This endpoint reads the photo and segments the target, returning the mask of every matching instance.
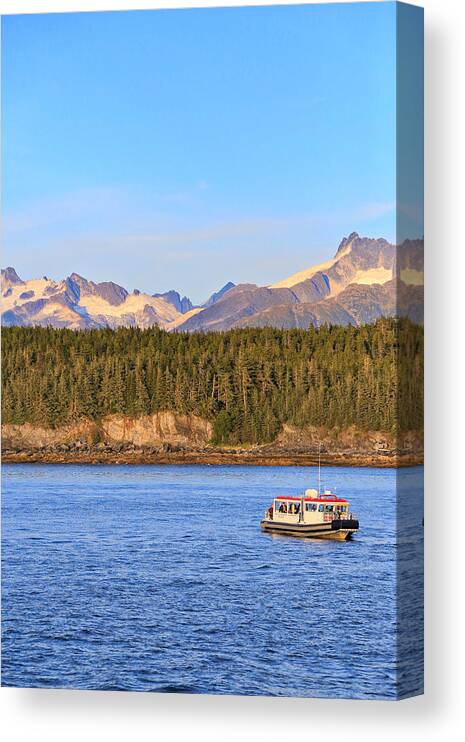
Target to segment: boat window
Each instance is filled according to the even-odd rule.
[[[287,513],[287,504],[283,502],[279,504],[279,512],[282,513]]]
[[[306,510],[309,511],[316,511],[317,509],[317,504],[315,503],[306,503]]]
[[[298,504],[294,504],[294,513],[297,514],[300,512],[300,503],[296,503]]]
[[[339,506],[339,508],[338,508],[341,512],[345,512],[346,510],[346,506]]]
[[[325,508],[326,512],[330,512],[333,511],[333,505],[326,505]]]
[[[324,505],[322,504],[321,503],[318,507],[318,511],[321,512],[325,511],[324,510]]]

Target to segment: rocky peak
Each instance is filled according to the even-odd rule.
[[[354,231],[348,237],[344,237],[341,241],[338,247],[336,254],[336,256],[342,252],[349,245],[355,240],[361,239],[360,238],[358,233]]]
[[[80,296],[91,295],[99,296],[113,306],[117,306],[124,302],[129,293],[125,289],[112,281],[97,283],[89,281],[76,273],[72,273],[67,280],[68,287]]]
[[[1,270],[2,284],[15,285],[24,284],[24,282],[18,275],[13,267],[9,266]]]
[[[88,286],[89,282],[85,278],[74,272],[65,280],[70,281],[80,288],[83,287]]]
[[[189,298],[185,296],[183,296],[181,300],[181,313],[183,314],[191,310],[194,306]]]
[[[94,292],[113,306],[117,306],[123,303],[128,295],[128,292],[122,286],[110,281],[108,282],[102,282],[97,284],[93,284],[93,288]]]
[[[163,299],[175,307],[176,310],[183,314],[189,311],[194,307],[191,301],[188,297],[184,296],[183,295],[182,299],[178,291],[173,290],[163,293],[158,293],[151,295],[155,298],[159,298]]]
[[[228,282],[217,292],[213,293],[205,303],[204,305],[206,308],[211,306],[221,299],[226,292],[233,288],[235,288],[235,284],[232,282]]]

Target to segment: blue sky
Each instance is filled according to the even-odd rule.
[[[354,230],[365,235],[395,238],[395,3],[360,4],[11,16],[2,19],[3,184],[4,245],[3,264],[12,264],[26,278],[45,274],[58,279],[75,271],[95,280],[111,280],[152,293],[174,288],[198,301],[229,280],[267,284],[333,255],[342,236]]]

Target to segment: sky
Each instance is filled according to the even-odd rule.
[[[109,280],[150,293],[175,289],[199,302],[228,281],[268,284],[333,256],[342,237],[352,232],[395,240],[396,154],[395,3],[373,3],[190,10],[54,14],[11,16],[2,18],[3,196],[3,265],[13,265],[23,279],[45,275],[58,279],[75,271],[94,281]]]

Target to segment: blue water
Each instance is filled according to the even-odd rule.
[[[137,690],[146,691],[379,698],[393,698],[419,692],[422,686],[422,555],[423,547],[421,469],[401,470],[325,467],[323,481],[348,497],[362,527],[351,542],[303,540],[265,534],[258,528],[263,512],[277,493],[295,493],[316,483],[316,472],[303,467],[117,466],[4,465],[3,470],[3,619],[2,684],[7,686]],[[400,480],[399,533],[396,538],[396,476]],[[396,563],[403,580],[396,581]]]

